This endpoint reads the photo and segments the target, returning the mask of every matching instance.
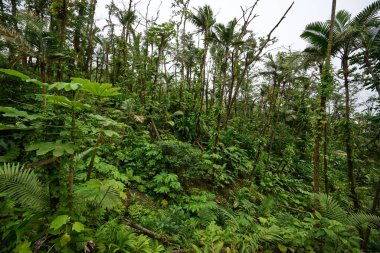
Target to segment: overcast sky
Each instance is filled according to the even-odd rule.
[[[322,21],[330,18],[331,0],[294,0],[295,3],[288,15],[281,25],[276,31],[274,35],[278,38],[277,46],[290,46],[295,50],[303,50],[306,44],[299,36],[307,23],[315,21]],[[252,22],[251,29],[259,35],[262,36],[266,35],[278,21],[289,6],[293,0],[260,0],[255,12],[260,16]],[[206,4],[210,5],[216,15],[217,22],[226,23],[235,17],[241,17],[241,11],[240,6],[251,6],[256,0],[190,0],[190,8],[201,6]],[[155,15],[159,7],[160,11],[160,22],[168,21],[172,15],[171,6],[172,0],[151,0],[150,15]],[[337,0],[337,10],[345,9],[355,15],[375,0]],[[107,12],[105,5],[109,4],[110,0],[98,0],[96,18],[99,25],[104,25]],[[141,0],[137,6],[137,10],[145,15],[145,12],[148,0]],[[114,0],[119,7],[122,7],[123,0]],[[128,5],[129,0],[124,0],[124,4]],[[133,1],[138,3],[138,0]]]

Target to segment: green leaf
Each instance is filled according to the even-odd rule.
[[[110,118],[99,115],[93,114],[89,114],[88,116],[92,118],[96,119],[97,123],[103,126],[113,126],[122,127],[126,125],[123,123],[118,122]]]
[[[172,127],[174,127],[175,123],[174,121],[167,121],[167,124],[171,126]]]
[[[120,136],[117,132],[110,130],[103,130],[103,132],[106,136],[110,137],[117,136],[115,137],[120,137]]]
[[[267,219],[263,217],[260,217],[258,218],[261,224],[267,224],[268,223],[268,219]]]
[[[173,113],[173,116],[183,116],[184,114],[184,112],[182,111],[175,111],[177,112]]]
[[[287,247],[281,244],[278,244],[278,246],[279,250],[283,253],[286,253],[288,249]]]
[[[0,72],[2,72],[8,75],[20,78],[21,79],[24,81],[28,80],[29,78],[30,80],[30,77],[22,73],[15,70],[10,69],[6,69],[0,68]]]
[[[48,84],[42,82],[36,79],[26,79],[28,80],[24,80],[29,83],[29,82],[35,84],[40,85],[38,86],[43,86],[48,87]]]
[[[65,233],[60,239],[61,246],[65,246],[67,243],[71,241],[71,236],[69,234]]]
[[[322,215],[317,211],[315,211],[315,214],[316,216],[319,220],[322,219]]]
[[[40,86],[45,86],[48,85],[36,79],[32,79],[28,76],[22,73],[15,70],[10,69],[6,69],[0,68],[0,72],[2,72],[8,75],[12,76],[17,77],[26,82],[30,82],[36,84]]]
[[[5,113],[2,115],[5,117],[13,117],[17,118],[20,117],[25,118],[31,120],[37,119],[38,118],[42,116],[36,115],[29,115],[27,112],[18,110],[18,109],[11,107],[4,107],[0,106],[0,112],[1,112]]]
[[[22,124],[18,125],[14,125],[6,124],[8,125],[2,124],[0,122],[0,131],[3,130],[30,130],[35,128],[33,127],[28,127]]]
[[[113,88],[111,84],[107,83],[100,84],[100,83],[93,82],[89,80],[80,78],[72,78],[72,83],[77,83],[83,86],[81,88],[80,90],[88,92],[92,94],[92,95],[104,97],[113,96],[119,95],[120,93],[118,92],[119,88]]]
[[[27,117],[28,115],[28,113],[24,111],[20,111],[15,108],[11,107],[4,107],[0,106],[0,112],[2,112],[4,113],[3,116],[8,117]]]
[[[17,245],[15,249],[14,250],[15,253],[32,253],[32,250],[30,248],[31,243],[28,241],[26,241],[22,243]]]
[[[26,147],[26,151],[31,151],[36,150],[37,152],[37,156],[44,155],[52,151],[53,152],[53,156],[58,157],[62,156],[66,153],[71,154],[73,154],[75,150],[75,145],[71,143],[63,143],[59,140],[55,142],[45,142],[33,144]]]
[[[59,216],[58,216],[51,222],[50,227],[51,229],[56,230],[60,228],[64,225],[69,221],[69,216],[67,215],[61,215]]]
[[[117,207],[121,203],[118,191],[111,185],[116,186],[116,180],[101,181],[97,179],[92,179],[83,184],[79,186],[75,189],[75,194],[80,197],[81,201],[84,201],[88,203],[92,203],[101,207],[105,209],[111,209]],[[118,187],[125,186],[120,181]]]
[[[73,226],[72,227],[73,230],[77,232],[80,232],[84,230],[84,225],[80,222],[74,222]]]
[[[46,98],[47,102],[58,105],[68,108],[73,109],[79,111],[81,110],[90,108],[90,106],[86,104],[82,104],[81,102],[77,101],[72,101],[67,98],[68,97],[63,96],[47,95]]]
[[[64,89],[65,91],[69,91],[78,90],[81,86],[81,84],[75,83],[74,83],[57,82],[52,84],[51,84],[48,89],[50,90],[53,89],[61,90]]]

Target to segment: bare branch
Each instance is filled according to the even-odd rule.
[[[272,29],[268,34],[266,39],[264,43],[261,47],[257,53],[255,57],[257,57],[261,54],[264,49],[272,39],[271,38],[272,33],[275,31],[285,18],[288,13],[293,6],[294,4],[294,0],[292,3],[286,11],[279,21]]]

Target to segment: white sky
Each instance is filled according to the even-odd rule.
[[[331,4],[331,0],[294,0],[296,2],[286,18],[273,34],[278,38],[277,46],[290,46],[294,50],[301,50],[305,48],[306,44],[299,36],[307,24],[314,21],[323,21],[330,18]],[[260,0],[255,12],[260,16],[253,21],[250,28],[260,36],[266,35],[278,21],[289,6],[294,1],[292,0]],[[256,0],[190,0],[190,8],[201,6],[207,4],[211,6],[216,16],[217,22],[226,23],[235,17],[241,17],[241,11],[240,6],[251,6]],[[173,0],[151,0],[150,15],[156,15],[157,9],[160,8],[160,21],[164,22],[169,20],[172,14],[170,7]],[[337,11],[343,9],[347,10],[355,15],[375,0],[337,0]],[[100,25],[104,25],[107,12],[105,5],[110,3],[110,0],[98,0],[96,12],[96,19]],[[140,3],[136,7],[144,16],[148,0],[133,0]],[[121,8],[123,2],[127,6],[130,0],[115,0],[116,4]]]

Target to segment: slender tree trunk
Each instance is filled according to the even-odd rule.
[[[348,47],[347,45],[346,52],[343,56],[342,61],[344,79],[345,95],[345,139],[347,159],[347,170],[350,188],[351,197],[353,201],[354,208],[357,212],[360,207],[359,201],[357,197],[356,190],[354,174],[353,152],[352,141],[352,130],[350,124],[350,102],[349,85],[348,74],[349,76],[348,53]]]
[[[65,43],[65,34],[67,19],[67,1],[65,0],[61,0],[61,4],[60,2],[61,7],[58,16],[60,20],[59,25],[59,34],[60,40],[59,38],[60,50],[62,54]],[[57,69],[57,79],[58,81],[62,81],[63,77],[62,67],[62,63],[60,59],[58,62]]]
[[[328,126],[327,122],[326,122],[323,127],[324,142],[323,143],[323,155],[324,167],[323,165],[324,171],[323,169],[324,183],[325,193],[327,194],[329,193],[328,172],[328,159],[327,161],[328,154],[327,156],[328,150]]]
[[[16,31],[18,31],[18,23],[16,18],[17,14],[17,10],[18,0],[12,0],[10,1],[11,5],[11,20],[13,28]],[[10,63],[12,62],[15,55],[15,49],[13,45],[9,44],[9,49],[8,62]]]
[[[95,36],[93,27],[94,25],[94,18],[97,1],[98,0],[91,0],[90,8],[89,21],[87,26],[88,38],[88,42],[86,55],[86,59],[85,68],[84,70],[87,78],[91,79],[92,60],[94,49],[93,41],[93,37]]]
[[[225,113],[223,128],[226,129],[227,127],[229,117],[229,113],[228,111],[230,107],[231,101],[232,103],[233,90],[235,85],[236,75],[236,67],[235,56],[236,54],[235,49],[232,53],[231,58],[231,81],[230,86],[228,91],[228,95],[225,105],[226,103],[226,115]]]
[[[223,105],[224,93],[224,88],[227,78],[227,70],[228,54],[229,50],[228,46],[225,50],[224,57],[224,59],[221,65],[222,79],[222,80],[219,86],[219,95],[218,110],[216,126],[216,133],[214,147],[216,148],[218,144],[219,140],[219,134],[221,126],[222,114]]]
[[[320,147],[321,139],[322,135],[327,134],[327,131],[323,131],[327,122],[326,108],[326,104],[329,91],[328,90],[329,86],[332,85],[331,62],[331,54],[333,42],[333,31],[335,19],[336,4],[336,0],[333,0],[332,3],[330,24],[329,37],[324,67],[321,74],[321,88],[320,95],[321,99],[320,101],[319,116],[317,121],[316,134],[314,143],[313,162],[313,190],[316,194],[320,192]],[[327,159],[326,161],[325,172],[327,176]],[[326,143],[326,137],[325,140]]]

